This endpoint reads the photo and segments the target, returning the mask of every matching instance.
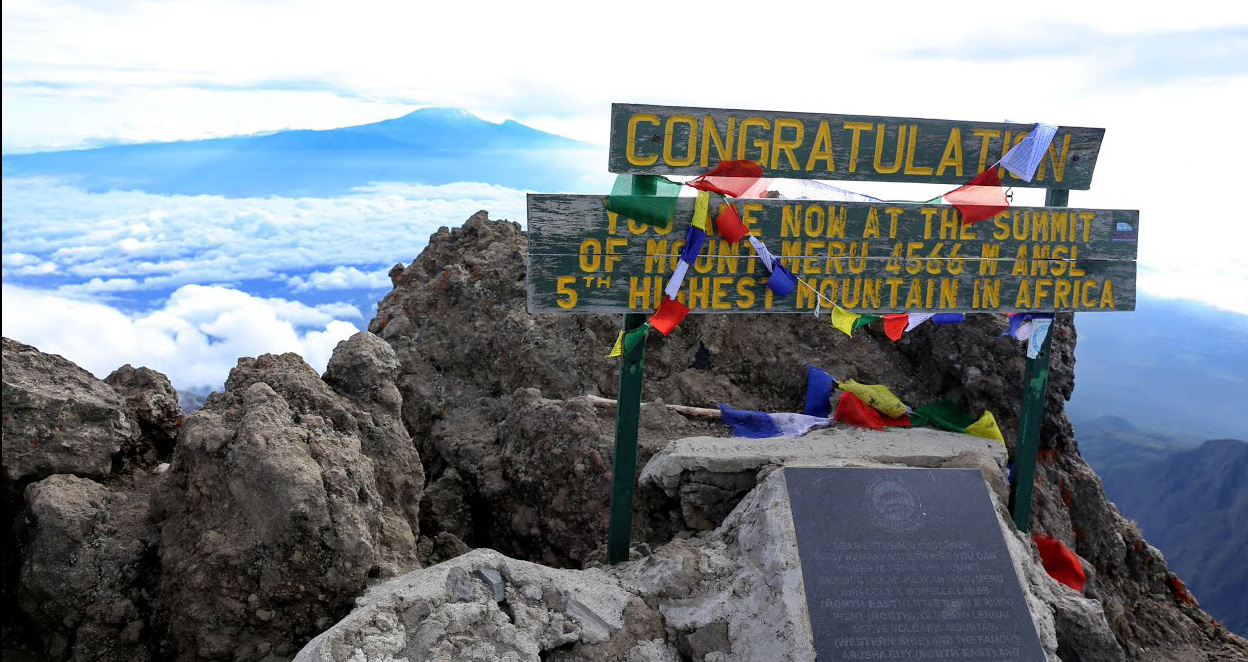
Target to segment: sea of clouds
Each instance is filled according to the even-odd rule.
[[[45,178],[4,178],[3,183],[3,335],[64,356],[102,378],[124,362],[165,372],[179,389],[220,385],[239,357],[290,351],[300,353],[315,370],[322,371],[336,343],[366,326],[374,300],[358,304],[360,292],[384,294],[391,287],[387,273],[392,264],[412,261],[440,226],[456,227],[477,210],[524,224],[525,192],[483,183],[430,185],[378,184],[338,197],[317,198],[156,195],[139,191],[85,192],[69,182]]]

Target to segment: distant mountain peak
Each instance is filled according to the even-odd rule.
[[[456,107],[425,107],[406,114],[396,119],[400,120],[417,119],[433,119],[447,121],[466,120],[487,121],[482,119],[462,108]]]

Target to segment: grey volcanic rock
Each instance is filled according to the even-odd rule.
[[[476,550],[453,561],[405,575],[374,588],[360,600],[351,615],[308,644],[296,658],[296,662],[391,662],[397,660],[555,660],[559,661],[662,660],[805,662],[816,659],[784,471],[772,471],[745,497],[717,529],[692,538],[677,538],[647,557],[604,569],[556,570],[505,557],[491,550]],[[1120,660],[1124,658],[1097,604],[1056,583],[1044,571],[1033,548],[998,504],[997,518],[1041,644],[1049,662],[1081,660]],[[492,570],[504,579],[501,601],[484,579]],[[1086,657],[1058,658],[1063,642]]]
[[[385,368],[394,361],[389,348],[360,333],[337,346],[326,377],[342,390],[338,393],[293,353],[241,359],[228,378],[224,392],[212,395],[204,407],[187,418],[171,467],[153,498],[153,514],[160,522],[161,595],[166,606],[169,647],[163,655],[178,660],[259,660],[268,655],[287,656],[306,640],[345,614],[370,577],[383,577],[416,567],[417,512],[423,480],[416,450],[398,422],[400,404]]]
[[[541,660],[600,662],[623,660],[675,662],[675,649],[663,643],[664,632],[660,615],[602,570],[577,571],[554,569],[506,557],[491,550],[479,549],[450,561],[391,580],[375,588],[359,600],[351,615],[312,641],[294,658],[298,662],[373,662],[407,660],[441,660],[537,662]],[[496,574],[503,582],[501,601],[484,578]]]
[[[60,473],[26,487],[26,515],[23,524],[28,537],[20,579],[20,605],[38,626],[48,660],[138,661],[149,660],[148,592],[157,571],[150,554],[152,541],[145,521],[150,478],[128,490],[114,490],[87,479]]]
[[[126,410],[131,420],[138,423],[141,434],[141,442],[135,447],[133,460],[142,467],[151,467],[168,460],[181,427],[184,415],[177,392],[165,375],[146,367],[134,368],[127,363],[110,374],[103,381],[124,398]]]
[[[6,482],[23,484],[59,473],[102,479],[109,474],[115,457],[137,441],[139,431],[126,412],[122,398],[113,389],[63,357],[43,353],[28,345],[3,338],[3,477]]]

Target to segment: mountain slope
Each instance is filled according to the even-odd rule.
[[[1248,545],[1248,442],[1228,439],[1206,441],[1197,448],[1176,453],[1164,459],[1144,466],[1109,470],[1102,474],[1106,493],[1125,516],[1136,520],[1150,541],[1164,553],[1171,566],[1186,582],[1205,610],[1223,621],[1228,628],[1239,633],[1248,633]]]
[[[1178,452],[1191,449],[1199,445],[1193,436],[1168,434],[1141,430],[1120,416],[1105,415],[1090,420],[1071,417],[1075,428],[1081,454],[1098,473],[1131,467],[1141,467],[1167,458]]]
[[[111,146],[92,149],[4,156],[4,176],[53,176],[75,180],[89,191],[135,188],[156,193],[207,194],[231,196],[300,195],[335,195],[375,181],[439,184],[460,181],[480,181],[522,189],[571,190],[598,153],[588,144],[536,130],[513,121],[491,123],[458,109],[426,108],[392,120],[327,130],[292,130],[257,136]]]
[[[1225,437],[1242,437],[1248,426],[1248,409],[1233,405],[1248,401],[1248,317],[1193,301],[1169,300],[1140,295],[1134,313],[1075,314],[1075,322],[1078,332],[1076,386],[1066,411],[1074,421],[1089,421],[1107,414],[1127,419],[1137,428],[1197,440]]]

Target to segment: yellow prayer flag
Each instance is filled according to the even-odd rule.
[[[966,433],[991,439],[995,439],[1004,446],[1005,444],[1002,434],[998,426],[994,416],[990,411],[985,410],[982,416],[974,423],[965,429]]]
[[[906,415],[907,411],[903,402],[885,386],[861,384],[853,380],[846,380],[837,384],[841,389],[852,393],[873,408],[891,418],[899,418]]]
[[[620,331],[616,341],[611,351],[606,358],[619,357],[622,355],[623,350],[624,332]]]
[[[692,225],[704,231],[708,231],[708,222],[710,195],[709,191],[700,191],[696,195]]]
[[[834,327],[842,331],[848,336],[852,336],[853,326],[859,315],[845,310],[838,305],[834,304],[831,318],[831,322]]]

